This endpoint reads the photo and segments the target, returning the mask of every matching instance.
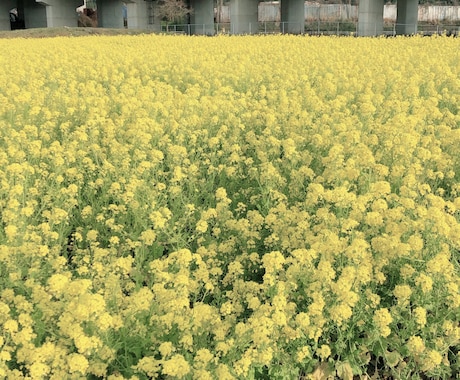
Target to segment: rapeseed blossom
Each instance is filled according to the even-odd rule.
[[[391,334],[391,328],[390,330],[389,326],[393,321],[393,319],[389,311],[385,308],[382,308],[375,311],[373,319],[375,324],[381,336],[386,337]]]
[[[451,378],[458,373],[460,334],[460,284],[458,268],[460,225],[459,41],[449,37],[380,39],[274,36],[215,37],[153,36],[97,37],[2,41],[0,95],[0,214],[0,346],[0,378],[78,378],[137,379],[158,377],[216,379],[261,378],[301,378],[331,371],[339,376],[373,376],[376,367],[392,377]],[[91,63],[81,70],[82,55]]]

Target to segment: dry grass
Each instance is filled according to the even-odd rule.
[[[151,30],[127,29],[94,28],[88,27],[59,27],[55,28],[35,28],[10,31],[0,31],[0,38],[43,38],[64,36],[71,37],[94,35],[128,35],[149,34],[154,32]]]

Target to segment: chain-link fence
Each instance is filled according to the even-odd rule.
[[[357,21],[328,21],[317,20],[305,22],[303,25],[301,23],[285,22],[263,22],[234,25],[230,23],[200,24],[179,24],[169,25],[163,24],[161,27],[161,32],[169,34],[181,34],[190,35],[194,34],[203,35],[230,34],[297,34],[320,35],[364,35],[375,36],[380,35],[393,36],[399,34],[417,34],[428,35],[437,34],[460,35],[460,25],[454,24],[434,24],[418,23],[417,25],[411,24],[400,24],[393,22],[384,22],[382,26],[371,24],[367,26]]]

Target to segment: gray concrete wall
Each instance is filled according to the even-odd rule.
[[[214,26],[214,0],[190,0],[190,3],[193,10],[191,17],[191,30],[192,34],[197,34],[212,35],[215,33]]]
[[[42,28],[48,26],[47,18],[46,5],[39,3],[34,0],[24,0],[24,12],[25,28]]]
[[[37,3],[45,6],[46,17],[47,27],[61,27],[63,26],[74,27],[78,26],[78,15],[76,11],[76,8],[84,4],[83,0],[46,0],[42,1],[36,0]]]
[[[123,5],[121,0],[97,0],[98,26],[108,28],[124,28],[123,11],[122,5]]]
[[[383,32],[383,20],[384,0],[361,0],[359,5],[358,26],[358,36],[372,36],[381,35]]]
[[[230,5],[230,21],[231,25],[230,28],[232,34],[253,34],[258,32],[258,0],[231,0]]]
[[[281,28],[282,28],[281,32],[284,33],[300,34],[304,33],[305,17],[305,4],[304,0],[281,0],[281,19],[282,23]]]
[[[18,6],[16,0],[1,0],[0,7],[0,30],[10,30],[11,28],[9,16],[9,10]]]
[[[135,0],[131,3],[127,3],[127,21],[129,29],[148,29],[149,14],[150,8],[149,10],[149,5],[150,5],[147,1],[143,0]]]
[[[418,9],[418,0],[398,0],[397,5],[396,34],[417,34]]]

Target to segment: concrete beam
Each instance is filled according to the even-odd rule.
[[[259,0],[230,0],[230,18],[231,24],[230,28],[232,34],[251,34],[258,33],[258,6]]]
[[[396,34],[401,34],[408,35],[417,33],[418,11],[418,0],[397,0],[397,11],[396,30]]]
[[[191,7],[193,11],[191,15],[191,30],[192,34],[207,35],[215,35],[214,24],[214,0],[190,0]]]
[[[11,28],[9,15],[9,11],[14,8],[18,6],[16,0],[3,0],[0,4],[0,30],[10,30]]]
[[[358,36],[377,36],[383,34],[383,22],[384,0],[360,0],[358,13]]]
[[[281,0],[281,33],[299,34],[304,34],[305,16],[305,0]]]

